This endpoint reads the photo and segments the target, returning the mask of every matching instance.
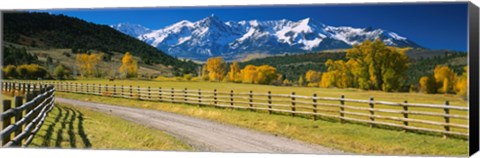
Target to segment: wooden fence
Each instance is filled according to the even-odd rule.
[[[6,94],[19,95],[25,94],[22,96],[14,96],[14,107],[12,107],[12,100],[3,100],[3,111],[1,114],[2,129],[0,133],[3,147],[20,146],[28,146],[31,142],[34,136],[38,131],[46,118],[49,111],[51,111],[54,105],[54,97],[55,89],[53,85],[24,83],[6,82],[1,82],[2,93]]]
[[[450,136],[458,136],[464,138],[468,138],[468,111],[469,107],[450,105],[448,100],[443,105],[412,103],[406,101],[398,103],[375,100],[373,97],[368,100],[347,99],[343,94],[337,98],[327,97],[321,97],[314,94],[308,96],[296,95],[295,91],[290,94],[274,94],[270,92],[265,93],[243,92],[208,90],[194,89],[196,90],[155,87],[141,87],[137,86],[90,84],[66,82],[45,82],[41,84],[50,84],[54,85],[58,91],[74,93],[100,95],[104,96],[164,102],[194,104],[200,106],[210,106],[264,112],[279,114],[287,114],[292,116],[309,117],[315,120],[320,119],[337,120],[342,123],[347,122],[363,124],[373,127],[392,128],[424,133],[439,134],[445,137]]]

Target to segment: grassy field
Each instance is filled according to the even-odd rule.
[[[446,139],[436,136],[423,135],[407,132],[373,128],[361,125],[353,124],[341,124],[337,122],[325,121],[319,120],[315,121],[308,119],[278,115],[270,115],[263,113],[259,113],[240,110],[222,109],[210,107],[199,107],[190,105],[165,103],[127,99],[68,93],[57,92],[56,96],[94,102],[98,102],[126,106],[146,108],[177,113],[211,120],[253,129],[283,136],[329,147],[340,149],[349,152],[364,154],[382,154],[405,155],[421,155],[466,156],[468,153],[468,141],[459,139]],[[236,88],[240,90],[246,90],[253,87],[249,85],[214,83],[208,83],[200,84],[191,84],[199,88],[222,88],[220,86],[229,86],[224,88]],[[126,83],[133,83],[145,86],[153,84],[158,86],[175,87],[182,87],[189,86],[187,82],[141,82],[131,81]],[[262,88],[271,88],[276,90],[280,93],[280,89],[272,86],[258,86],[256,90],[267,90]],[[294,90],[304,89],[307,91],[318,91],[318,89],[310,88],[291,88]],[[332,93],[347,93],[351,90],[340,90],[334,89]],[[387,94],[383,92],[383,97],[388,98]],[[118,84],[126,81],[114,81]],[[375,94],[382,94],[382,92],[372,92]],[[284,88],[283,93],[290,89]],[[440,97],[433,95],[432,98]],[[419,94],[408,94],[414,96]],[[85,82],[95,82],[93,81],[82,81]],[[208,87],[208,85],[213,86],[217,87]],[[349,94],[355,94],[351,91]]]
[[[65,148],[81,148],[104,149],[130,149],[153,150],[171,150],[178,151],[193,150],[189,146],[158,130],[152,129],[124,120],[120,118],[82,108],[77,106],[62,104],[57,104],[49,114],[41,129],[35,136],[30,147]]]
[[[397,102],[402,102],[406,100],[409,102],[414,103],[444,104],[445,101],[449,100],[451,105],[467,106],[467,102],[459,96],[450,94],[434,94],[412,93],[390,93],[379,91],[365,91],[357,89],[318,88],[304,87],[288,87],[282,86],[262,85],[216,82],[206,82],[200,81],[196,82],[192,81],[159,81],[137,80],[121,80],[109,81],[106,79],[89,79],[85,80],[76,80],[71,82],[79,83],[100,84],[116,85],[118,86],[122,85],[127,86],[131,85],[134,86],[148,87],[148,86],[156,88],[160,87],[168,89],[169,88],[182,89],[187,88],[193,90],[201,89],[205,91],[212,91],[216,89],[220,92],[230,92],[230,90],[234,90],[236,92],[248,92],[251,90],[255,93],[266,93],[270,91],[274,94],[290,94],[295,91],[297,95],[310,96],[315,93],[320,97],[335,97],[340,98],[341,95],[345,95],[346,98],[367,100],[371,97],[373,97],[377,100]]]

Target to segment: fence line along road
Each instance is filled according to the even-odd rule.
[[[48,84],[55,85],[58,91],[63,92],[99,95],[103,96],[125,98],[155,101],[192,104],[200,106],[210,106],[237,109],[244,109],[252,111],[265,111],[269,113],[286,114],[293,116],[310,117],[315,120],[322,119],[337,120],[342,123],[349,122],[364,124],[373,127],[381,127],[392,128],[431,134],[447,136],[458,136],[464,138],[468,138],[468,132],[469,128],[468,123],[468,107],[450,105],[448,100],[443,105],[431,104],[410,103],[406,101],[399,103],[374,100],[373,97],[368,100],[347,99],[343,95],[338,98],[326,97],[320,97],[315,94],[308,96],[296,95],[294,91],[290,94],[272,94],[270,91],[267,93],[242,92],[209,90],[209,91],[199,89],[191,90],[186,88],[180,89],[157,87],[143,87],[128,85],[89,84],[66,82],[36,82],[42,84]]]
[[[1,114],[2,129],[0,133],[3,147],[20,146],[28,146],[42,125],[45,119],[54,106],[55,99],[54,98],[55,89],[53,85],[24,83],[6,82],[1,82],[1,89],[4,94],[21,95],[26,94],[23,96],[14,96],[14,107],[10,106],[12,105],[12,100],[3,100],[3,111]],[[26,102],[24,104],[24,98]]]

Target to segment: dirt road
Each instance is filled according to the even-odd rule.
[[[334,154],[342,154],[341,151],[335,150],[317,145],[310,144],[282,137],[238,127],[187,116],[166,112],[154,110],[129,107],[111,105],[61,98],[56,98],[57,102],[70,104],[89,108],[98,111],[118,116],[127,120],[153,128],[164,131],[189,144],[198,151],[227,152],[284,153],[311,153]]]

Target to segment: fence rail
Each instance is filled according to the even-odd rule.
[[[320,97],[315,94],[308,96],[296,95],[295,91],[290,94],[255,93],[251,91],[247,92],[224,91],[193,89],[179,89],[159,87],[143,87],[128,85],[86,84],[82,83],[62,82],[43,82],[40,84],[50,84],[55,85],[57,91],[74,93],[100,95],[103,96],[135,99],[166,102],[194,104],[200,106],[211,106],[238,109],[244,109],[252,111],[265,111],[271,114],[275,113],[286,114],[293,116],[297,116],[310,117],[315,120],[320,119],[334,119],[338,120],[342,123],[347,122],[355,122],[369,125],[370,126],[381,126],[392,127],[410,131],[416,131],[441,134],[445,137],[450,136],[459,136],[468,138],[468,132],[469,128],[468,123],[468,107],[450,105],[448,100],[443,105],[435,104],[426,104],[403,102],[388,102],[375,100],[373,97],[368,100],[347,99],[342,95],[337,98],[329,97]]]
[[[1,82],[1,88],[3,93],[9,93],[14,95],[25,94],[24,96],[14,96],[14,107],[10,106],[12,105],[12,100],[3,100],[3,111],[1,114],[2,129],[0,133],[3,147],[18,146],[28,146],[31,142],[43,123],[49,111],[51,111],[54,105],[54,97],[55,89],[53,85],[6,82]]]

